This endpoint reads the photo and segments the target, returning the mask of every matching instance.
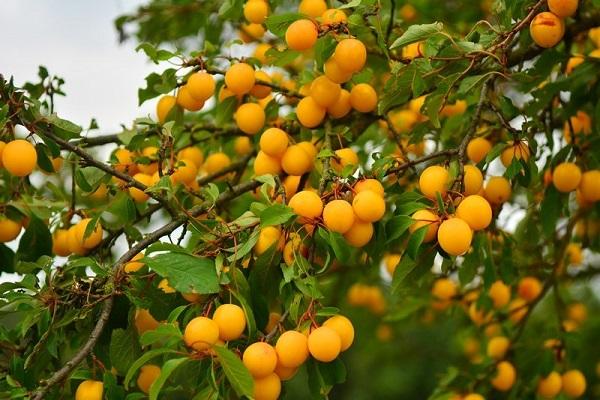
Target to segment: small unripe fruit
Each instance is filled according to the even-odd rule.
[[[430,242],[436,238],[437,232],[440,224],[439,219],[435,214],[428,210],[423,209],[415,212],[411,217],[415,222],[409,227],[409,232],[412,234],[421,227],[428,226],[427,231],[423,240],[424,244]]]
[[[468,223],[471,228],[475,231],[485,229],[491,223],[492,217],[492,210],[488,201],[484,198],[478,195],[472,195],[466,197],[461,201],[456,210],[456,216]]]
[[[299,145],[292,145],[287,148],[281,159],[281,165],[284,171],[289,175],[300,176],[310,171],[313,165],[313,160],[309,154]]]
[[[354,212],[351,204],[344,200],[333,200],[324,207],[323,216],[324,223],[328,230],[344,234],[351,228],[354,222]]]
[[[219,327],[214,321],[206,317],[197,317],[193,319],[186,325],[183,338],[187,346],[199,351],[205,350],[209,348],[217,342],[219,338]]]
[[[440,193],[440,196],[444,197],[446,193],[448,184],[449,176],[448,170],[446,168],[439,166],[429,166],[421,174],[419,178],[419,187],[424,196],[428,197],[430,199],[436,199],[436,193]]]
[[[354,328],[351,321],[346,317],[341,315],[337,315],[330,318],[323,323],[323,326],[333,329],[339,336],[341,340],[341,351],[347,350],[352,344],[354,340],[354,334],[355,336]]]
[[[487,346],[487,355],[491,358],[496,359],[494,360],[499,360],[503,359],[510,345],[509,339],[503,336],[497,336],[490,339]]]
[[[316,25],[311,21],[307,19],[303,19],[295,21],[289,25],[286,31],[285,37],[287,45],[290,49],[300,51],[308,50],[314,46],[318,37],[318,31]]]
[[[436,280],[432,288],[431,292],[434,297],[440,300],[446,301],[451,299],[456,296],[458,290],[457,286],[455,282],[447,278],[442,278],[437,280]]]
[[[18,139],[8,142],[4,147],[2,153],[2,163],[5,169],[12,175],[18,177],[23,177],[29,175],[35,168],[37,164],[37,155],[35,147],[26,140]]]
[[[238,63],[230,66],[225,75],[225,82],[229,90],[236,95],[242,95],[250,92],[255,84],[255,75],[253,67],[245,63]]]
[[[552,399],[559,395],[562,387],[562,379],[560,373],[553,371],[545,377],[540,377],[537,388],[537,394],[541,397],[545,399]]]
[[[354,212],[359,219],[366,222],[375,222],[380,220],[384,216],[386,208],[384,199],[376,193],[370,190],[365,190],[355,195],[352,205]]]
[[[455,256],[461,255],[467,252],[471,246],[472,236],[472,230],[466,222],[460,218],[451,218],[444,221],[440,224],[437,234],[439,243],[443,250],[450,255]]]
[[[281,381],[277,374],[272,373],[264,377],[255,379],[254,381],[254,385],[253,400],[278,400],[281,390]]]
[[[534,17],[530,25],[530,33],[533,40],[537,45],[543,48],[549,48],[555,46],[563,37],[565,30],[564,22],[554,14],[550,12],[542,12]]]
[[[311,84],[310,91],[310,97],[313,98],[316,103],[323,108],[326,108],[332,106],[338,100],[341,90],[340,84],[332,82],[324,75],[322,75],[313,80]]]
[[[500,176],[490,178],[485,187],[484,191],[485,197],[491,204],[495,205],[499,205],[505,202],[510,198],[512,191],[509,181],[505,177]]]
[[[490,287],[489,291],[489,295],[492,300],[494,308],[499,309],[503,308],[509,303],[511,296],[511,292],[510,288],[502,281],[498,280],[493,283]]]
[[[482,137],[478,137],[471,140],[467,146],[467,155],[470,160],[474,163],[478,163],[485,158],[491,149],[493,145],[488,140]]]
[[[149,364],[141,367],[139,375],[137,381],[138,388],[143,392],[147,394],[150,392],[150,388],[151,386],[161,374],[161,369],[158,365]]]
[[[94,380],[85,380],[78,385],[75,395],[75,400],[103,400],[103,382]]]
[[[326,109],[320,106],[311,96],[307,96],[300,100],[297,106],[296,110],[296,114],[299,121],[302,125],[308,128],[313,128],[317,126],[322,122],[325,117]]]
[[[217,324],[219,331],[219,338],[224,341],[236,340],[236,339],[240,338],[243,333],[246,326],[246,319],[244,311],[242,308],[234,304],[223,304],[216,309],[213,315],[212,320]]]
[[[274,348],[270,344],[263,342],[256,342],[247,347],[243,354],[243,363],[249,371],[253,377],[258,378],[266,377],[274,372],[277,362],[277,354]]]
[[[358,72],[364,67],[367,57],[367,53],[365,45],[357,39],[350,38],[348,39],[344,39],[337,44],[333,57],[339,67],[344,70],[350,72]]]
[[[308,346],[308,340],[306,336],[300,332],[291,330],[283,333],[276,342],[275,349],[277,353],[279,364],[287,368],[297,368],[305,362],[309,355]]]
[[[308,338],[308,346],[310,354],[318,361],[326,362],[330,362],[337,358],[341,350],[341,339],[337,332],[333,329],[328,327],[322,326],[312,331]]]
[[[500,391],[508,391],[513,386],[516,379],[516,371],[513,365],[506,361],[502,361],[497,365],[496,370],[496,376],[490,381],[493,387]]]
[[[186,86],[188,87],[189,93],[196,100],[204,102],[205,101],[212,97],[215,91],[215,81],[212,75],[204,71],[194,73],[188,78]]]
[[[321,216],[323,209],[323,202],[317,193],[310,191],[304,190],[295,194],[289,201],[289,205],[296,214],[309,220],[317,218]]]
[[[327,112],[333,119],[337,119],[341,118],[345,116],[350,112],[352,108],[350,100],[350,94],[346,89],[342,89],[335,103],[328,107],[327,108]]]
[[[577,10],[579,0],[548,0],[547,3],[550,11],[557,16],[561,18],[565,18],[573,16]]]
[[[564,394],[568,397],[572,398],[576,398],[582,396],[585,392],[587,384],[585,376],[578,370],[574,369],[566,372],[562,375],[562,390]]]
[[[350,102],[353,108],[358,111],[364,113],[370,112],[374,110],[377,106],[378,97],[376,92],[372,86],[365,83],[361,83],[354,86],[351,91],[350,96]]]
[[[374,232],[373,224],[369,222],[365,222],[355,217],[352,227],[344,234],[344,237],[349,244],[354,247],[359,248],[365,246],[371,239]]]
[[[520,280],[518,287],[518,293],[521,298],[527,302],[531,302],[535,300],[541,293],[543,289],[541,282],[537,278],[533,277],[525,277]]]

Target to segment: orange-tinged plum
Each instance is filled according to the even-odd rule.
[[[503,359],[510,345],[509,339],[503,336],[497,336],[490,339],[487,346],[487,354],[491,359],[499,360]]]
[[[340,84],[331,81],[325,75],[321,75],[312,81],[310,89],[310,96],[320,107],[325,108],[332,106],[338,100],[341,90]]]
[[[320,17],[327,9],[327,3],[323,0],[302,0],[299,5],[298,10],[299,12],[308,16],[314,18]]]
[[[458,289],[456,283],[450,279],[446,278],[442,278],[437,280],[436,280],[432,288],[431,292],[434,297],[440,300],[450,300],[455,297],[458,292]]]
[[[262,24],[265,20],[269,13],[268,2],[263,0],[248,0],[245,4],[243,10],[244,17],[250,22],[256,24]]]
[[[487,183],[484,190],[485,197],[491,204],[495,205],[499,205],[505,202],[511,197],[512,191],[509,181],[505,178],[501,176],[497,176],[495,177],[491,177]]]
[[[478,137],[473,139],[468,143],[467,148],[467,155],[470,160],[474,163],[478,163],[485,158],[491,149],[492,145],[488,139],[482,137]]]
[[[286,31],[285,36],[286,43],[290,49],[300,51],[308,50],[314,46],[318,37],[318,31],[315,23],[307,19],[302,19],[295,21],[289,25]]]
[[[330,362],[336,359],[341,351],[342,344],[340,336],[333,328],[322,326],[311,332],[308,338],[308,349],[313,358],[322,362]]]
[[[454,217],[455,218],[450,218],[442,222],[439,227],[437,234],[439,243],[443,250],[450,255],[455,256],[461,255],[467,252],[470,248],[473,234],[471,228],[465,221],[460,218]]]
[[[333,82],[340,84],[344,83],[348,81],[352,78],[352,71],[347,71],[341,68],[336,62],[335,58],[331,57],[325,62],[323,67],[325,76]]]
[[[187,85],[185,85],[180,87],[177,93],[177,97],[176,98],[177,104],[186,110],[191,111],[197,111],[201,109],[204,105],[204,101],[198,100],[193,97],[192,96],[189,89]]]
[[[262,151],[259,151],[254,162],[254,171],[256,176],[268,174],[278,175],[281,171],[281,161],[279,158],[273,157],[269,155]]]
[[[246,319],[245,314],[242,308],[234,304],[222,304],[215,311],[212,318],[214,322],[218,325],[219,331],[219,338],[224,341],[235,340],[241,337],[246,327]]]
[[[573,16],[577,10],[579,0],[548,0],[547,3],[550,11],[557,16],[561,18],[565,18]]]
[[[423,240],[424,243],[428,243],[436,238],[440,222],[439,221],[439,217],[430,211],[423,209],[424,210],[419,210],[414,213],[411,218],[415,221],[409,228],[409,232],[412,234],[413,233],[420,228],[426,226],[428,227]]]
[[[504,392],[510,390],[514,384],[516,379],[516,371],[513,365],[507,361],[501,361],[496,367],[496,375],[492,378],[491,383],[493,387],[500,391]]]
[[[281,380],[276,373],[272,373],[262,378],[254,378],[254,389],[253,396],[254,400],[278,400],[281,390]]]
[[[543,48],[549,48],[555,46],[563,37],[565,30],[564,21],[551,12],[543,12],[536,15],[533,19],[530,25],[530,33],[533,40],[537,45]]]
[[[296,114],[299,121],[303,126],[309,128],[313,128],[321,124],[324,118],[326,113],[326,109],[318,104],[311,96],[307,96],[300,100],[297,106],[296,110]]]
[[[470,228],[476,231],[487,228],[491,222],[492,218],[492,210],[488,201],[484,198],[478,195],[472,195],[466,197],[461,201],[456,210],[456,216],[462,219],[469,224]]]
[[[448,184],[449,176],[448,170],[446,168],[439,166],[429,166],[421,174],[419,178],[419,187],[424,196],[428,197],[430,199],[436,199],[436,193],[440,193],[440,196],[444,197],[446,193]]]
[[[323,210],[323,217],[324,223],[328,230],[344,234],[351,228],[354,222],[354,211],[351,204],[344,200],[339,199],[337,200],[333,200],[326,204]]]
[[[22,223],[15,221],[3,216],[0,216],[0,243],[4,243],[9,242],[17,238],[21,231],[22,227]]]
[[[213,76],[205,71],[202,71],[191,74],[188,80],[186,85],[190,95],[195,99],[199,101],[203,102],[207,100],[214,95],[215,89],[215,81]]]
[[[277,364],[277,354],[275,349],[270,344],[263,342],[256,342],[246,348],[243,354],[242,360],[244,364],[254,378],[263,378],[272,374],[274,371]]]
[[[281,158],[281,165],[284,171],[289,175],[300,176],[310,171],[313,165],[313,160],[310,154],[305,151],[302,146],[296,144],[288,147]]]
[[[552,181],[554,185],[557,190],[564,193],[574,191],[579,185],[581,181],[582,175],[581,170],[575,163],[567,162],[563,162],[556,166],[552,174]]]
[[[356,110],[360,112],[365,113],[373,111],[377,107],[378,97],[376,92],[374,88],[370,85],[366,83],[361,83],[354,86],[351,91],[351,95],[350,100],[352,107]]]
[[[338,66],[342,69],[349,72],[359,72],[364,66],[367,59],[367,53],[365,45],[360,40],[352,38],[342,40],[338,43],[334,52],[333,57]]]
[[[216,322],[215,322],[209,318],[200,316],[193,319],[186,325],[183,337],[185,344],[195,350],[200,351],[207,350],[219,340],[219,328]]]
[[[347,350],[352,344],[354,340],[355,333],[353,325],[351,321],[347,317],[340,315],[336,315],[331,317],[324,322],[323,326],[330,328],[337,332],[341,340],[341,351]]]
[[[229,91],[236,95],[242,95],[250,92],[255,84],[255,75],[253,67],[245,63],[238,63],[230,66],[225,75],[225,82]]]
[[[572,398],[576,398],[581,396],[585,393],[587,385],[585,377],[580,370],[573,369],[566,372],[562,376],[562,392],[568,397]]]
[[[323,202],[317,193],[308,190],[304,190],[295,194],[289,201],[289,205],[296,214],[309,220],[317,218],[321,216],[323,209]]]
[[[2,166],[12,175],[18,177],[23,177],[32,173],[37,164],[37,153],[35,147],[27,141],[22,139],[17,139],[9,142],[4,146],[2,153]]]
[[[222,152],[217,152],[209,155],[206,160],[204,164],[204,169],[207,174],[213,174],[222,170],[230,165],[231,161],[228,155]]]
[[[240,130],[250,135],[253,135],[257,133],[263,128],[266,118],[264,110],[261,106],[255,103],[245,103],[238,108],[235,114],[235,121]]]
[[[349,244],[354,247],[359,248],[365,246],[371,239],[374,232],[373,223],[363,221],[356,217],[352,226],[344,235],[344,237]]]
[[[143,392],[147,394],[150,392],[150,388],[151,386],[161,374],[161,369],[158,365],[148,364],[141,367],[139,375],[136,382],[139,389]]]
[[[551,371],[548,375],[544,377],[540,377],[537,387],[537,394],[541,397],[545,399],[552,399],[559,395],[562,387],[562,379],[560,374],[555,371]]]
[[[335,103],[328,107],[327,108],[327,112],[333,119],[337,119],[342,118],[348,114],[351,111],[352,107],[350,100],[350,92],[344,89],[342,89]]]
[[[579,190],[584,200],[590,203],[600,201],[600,170],[591,170],[583,173],[581,179],[579,186]]]
[[[103,382],[94,380],[85,380],[78,385],[75,395],[75,400],[103,400]]]
[[[309,355],[308,346],[308,339],[305,335],[297,331],[290,330],[283,333],[278,339],[276,343],[275,348],[278,358],[279,364],[284,367],[289,368],[297,368],[305,362]]]
[[[464,185],[464,194],[468,196],[478,194],[481,190],[483,186],[483,176],[481,170],[475,166],[471,165],[464,165],[464,180],[463,178]]]
[[[498,280],[491,285],[489,289],[489,295],[492,300],[494,308],[499,309],[503,308],[509,303],[511,296],[511,292],[510,287],[503,282]]]
[[[370,190],[366,190],[356,194],[353,200],[352,205],[354,212],[359,219],[365,222],[375,222],[380,220],[385,214],[386,207],[384,199],[376,193]]]
[[[534,277],[529,276],[521,279],[518,285],[518,289],[517,290],[520,297],[524,300],[528,302],[532,302],[540,295],[543,289],[541,283],[538,279]]]

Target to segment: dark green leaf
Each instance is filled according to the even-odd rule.
[[[216,271],[213,260],[194,256],[190,254],[180,253],[166,253],[157,255],[153,257],[143,259],[146,265],[161,276],[168,279],[170,285],[179,292],[186,293],[194,292],[200,294],[216,293],[220,290]]]
[[[233,352],[222,346],[216,345],[213,349],[229,382],[236,393],[240,397],[245,396],[251,398],[253,397],[253,379],[249,372],[242,362]]]

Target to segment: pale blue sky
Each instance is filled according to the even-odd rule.
[[[64,78],[67,97],[58,99],[56,110],[60,116],[86,126],[92,116],[97,118],[102,132],[107,133],[117,129],[121,123],[130,124],[134,118],[152,112],[153,103],[149,102],[140,109],[137,105],[137,88],[144,85],[144,77],[157,67],[148,62],[143,53],[136,53],[134,41],[119,45],[112,21],[120,14],[134,10],[142,0],[0,0],[0,29],[2,40],[2,50],[0,54],[0,72],[7,77],[14,74],[17,84],[36,79],[38,66],[42,64],[48,67],[49,71]]]

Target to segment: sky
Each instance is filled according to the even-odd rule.
[[[56,109],[60,117],[70,120],[85,127],[93,117],[97,119],[102,133],[109,133],[118,129],[121,123],[130,124],[133,119],[152,112],[153,103],[149,102],[141,107],[137,107],[137,88],[144,85],[144,77],[157,67],[149,61],[143,53],[136,53],[134,40],[120,45],[113,21],[119,15],[130,12],[144,1],[138,0],[104,0],[100,1],[84,0],[0,0],[0,31],[2,35],[2,51],[0,55],[0,72],[6,77],[13,75],[18,86],[26,81],[36,81],[39,64],[45,65],[50,73],[65,78],[64,90],[68,96],[56,99]]]

